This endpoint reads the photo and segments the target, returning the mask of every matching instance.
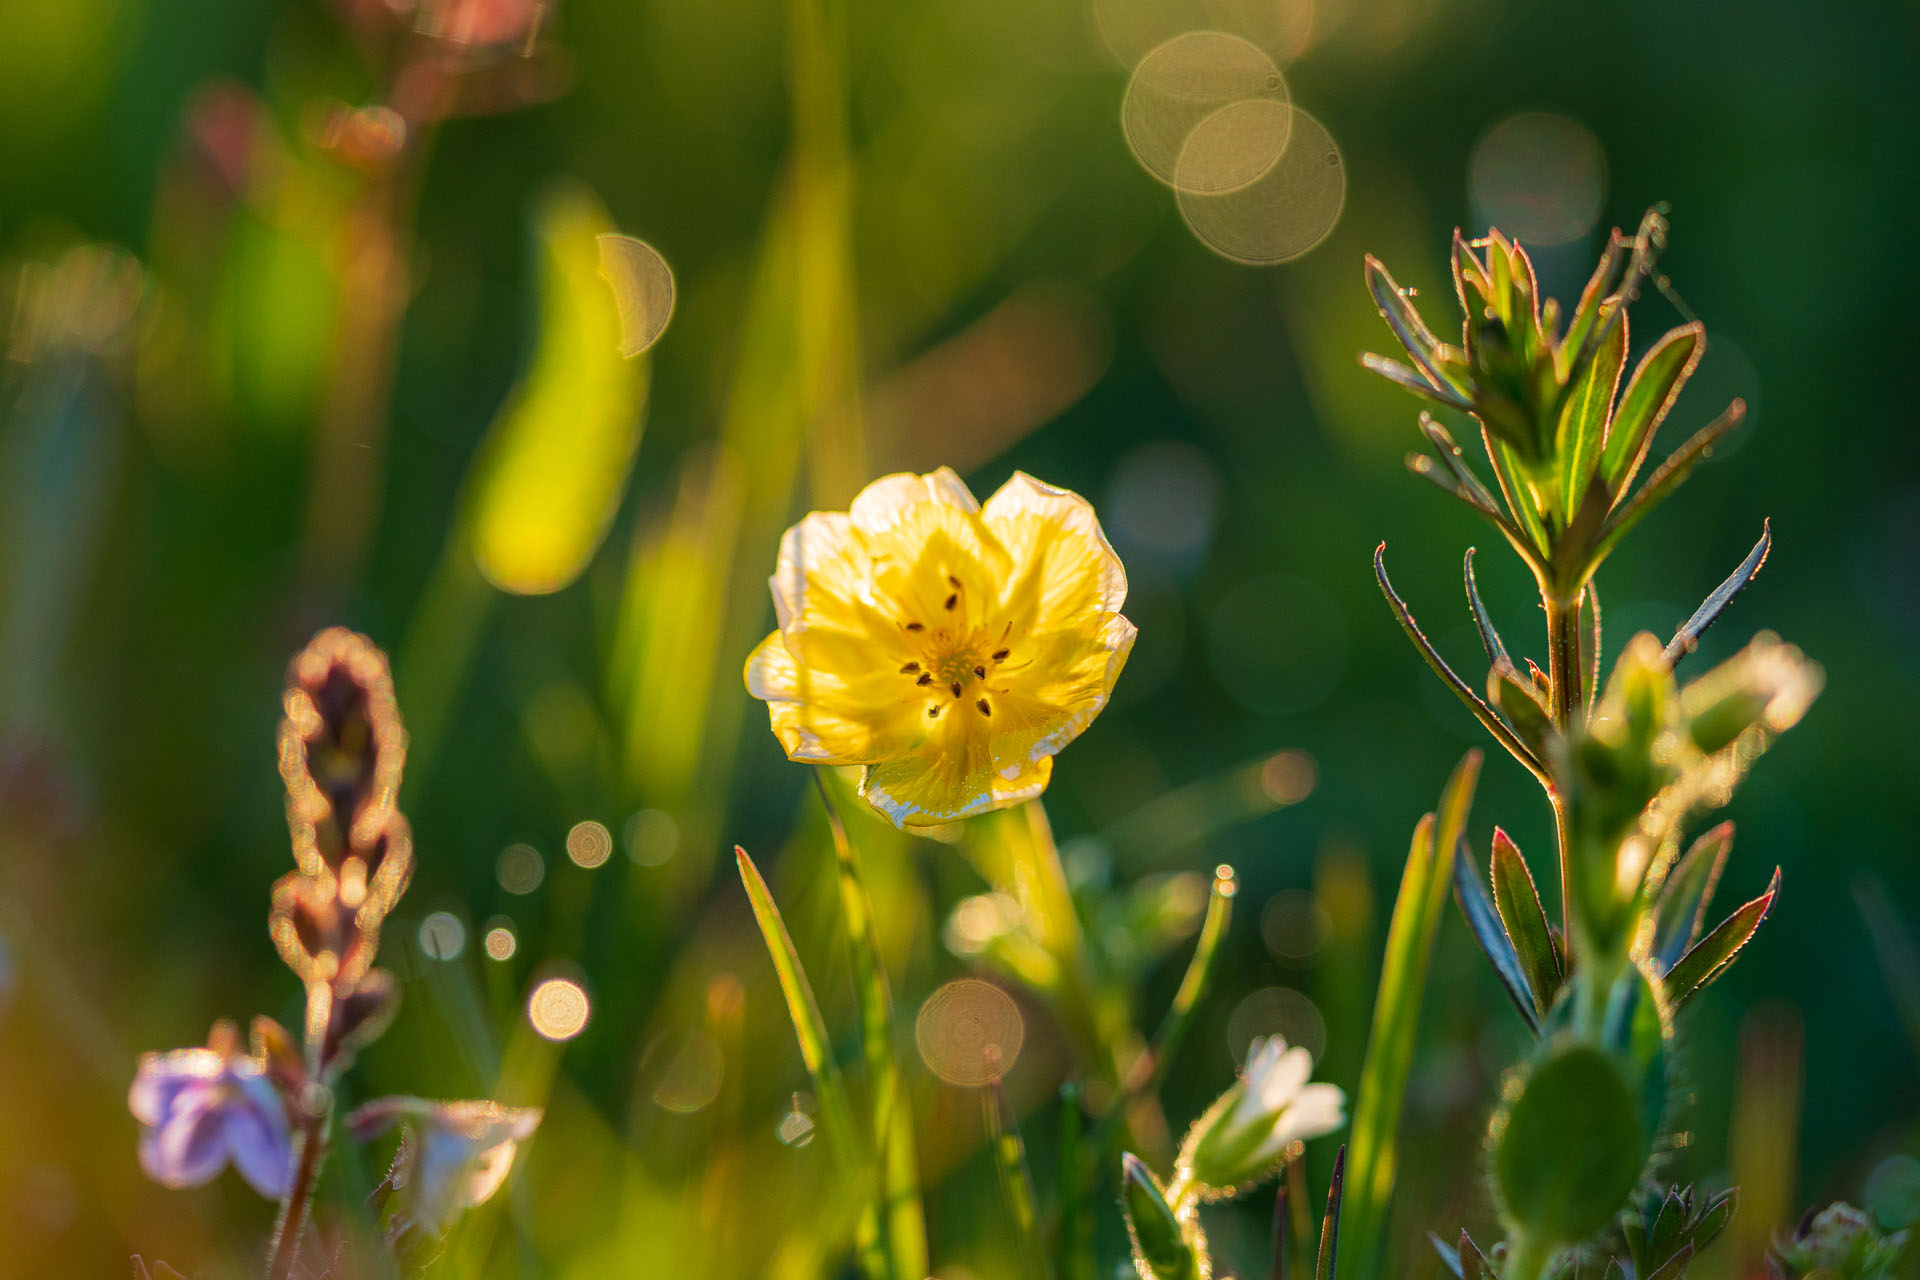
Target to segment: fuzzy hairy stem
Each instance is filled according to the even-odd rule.
[[[266,1272],[266,1280],[288,1280],[292,1275],[327,1146],[326,1138],[332,1107],[330,1097],[324,1106],[306,1116],[299,1131],[299,1151],[294,1180],[281,1204]]]

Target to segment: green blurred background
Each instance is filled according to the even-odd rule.
[[[775,1137],[806,1078],[725,850],[740,842],[767,866],[839,1033],[854,1026],[817,801],[739,684],[738,665],[772,621],[763,583],[784,525],[888,470],[955,464],[983,496],[1017,467],[1092,497],[1130,572],[1139,642],[1110,709],[1061,759],[1046,803],[1075,869],[1121,881],[1232,862],[1244,883],[1219,980],[1167,1089],[1169,1118],[1182,1126],[1226,1083],[1249,1036],[1280,1029],[1324,1054],[1320,1076],[1353,1086],[1389,903],[1410,829],[1477,730],[1404,644],[1367,571],[1375,543],[1441,648],[1473,666],[1458,562],[1486,530],[1402,468],[1416,409],[1355,361],[1388,341],[1360,280],[1370,251],[1451,324],[1445,237],[1563,179],[1529,166],[1475,170],[1476,142],[1518,111],[1570,116],[1605,155],[1600,222],[1537,256],[1548,293],[1576,294],[1608,228],[1672,203],[1667,273],[1712,343],[1666,443],[1743,395],[1749,425],[1611,560],[1600,580],[1611,653],[1641,627],[1667,635],[1773,520],[1774,556],[1706,643],[1700,669],[1765,625],[1826,665],[1827,692],[1738,795],[1728,902],[1757,894],[1777,863],[1786,893],[1748,957],[1693,1015],[1682,1052],[1694,1100],[1673,1176],[1747,1184],[1744,1224],[1717,1264],[1750,1267],[1769,1227],[1809,1203],[1899,1182],[1920,1106],[1915,1060],[1855,903],[1864,882],[1920,915],[1912,725],[1920,719],[1920,432],[1904,354],[1914,349],[1920,25],[1910,4],[1519,5],[1491,0],[1275,0],[1273,5],[853,0],[823,35],[766,0],[562,0],[529,58],[499,56],[488,99],[417,140],[409,176],[384,184],[324,148],[331,104],[371,103],[393,69],[374,0],[0,0],[0,255],[12,316],[0,401],[0,1275],[113,1275],[134,1250],[215,1275],[214,1256],[251,1257],[270,1215],[237,1181],[175,1194],[142,1181],[124,1096],[138,1052],[194,1042],[215,1016],[297,1018],[297,991],[265,935],[266,888],[288,862],[272,743],[283,663],[318,625],[346,622],[390,650],[415,745],[404,793],[420,869],[386,941],[407,1002],[352,1087],[479,1097],[508,1053],[550,1084],[549,1113],[487,1253],[493,1275],[756,1275],[822,1212],[827,1153]],[[475,454],[536,348],[542,300],[534,226],[568,178],[673,265],[678,308],[651,361],[646,427],[608,534],[577,583],[539,598],[498,594],[475,572],[461,529],[486,484]],[[1129,151],[1119,112],[1139,34],[1263,24],[1290,32],[1286,84],[1341,148],[1348,190],[1332,234],[1298,262],[1259,270],[1211,254]],[[1521,1032],[1456,918],[1444,927],[1406,1125],[1397,1271],[1432,1273],[1421,1233],[1491,1226],[1477,1178],[1484,1113]],[[944,1277],[1017,1275],[974,1101],[911,1064],[936,1265]],[[947,912],[983,884],[948,848],[860,823],[901,1009],[966,968],[941,942]],[[1481,858],[1496,820],[1544,870],[1552,827],[1531,779],[1493,759],[1471,830]],[[1034,1009],[1014,1085],[1044,1182],[1061,1049]],[[550,970],[578,976],[595,1000],[587,1032],[561,1049],[525,1039],[524,992]],[[1540,652],[1528,580],[1489,544],[1479,579],[1512,647]],[[1290,750],[1230,812],[1177,789]],[[1262,1266],[1263,1208],[1212,1216],[1224,1256]],[[502,887],[499,855],[518,842],[540,852],[545,879],[528,895]],[[592,819],[617,837],[606,866],[570,862],[566,833]],[[1151,969],[1139,1021],[1151,1027],[1180,977],[1184,946]],[[423,951],[421,922],[436,911],[459,920],[465,943],[446,961]],[[1635,313],[1637,347],[1684,317],[1653,292]],[[515,955],[489,960],[480,939],[495,922],[517,931]],[[1118,1260],[1118,1214],[1103,1197],[1102,1243]]]

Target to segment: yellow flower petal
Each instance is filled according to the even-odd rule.
[[[800,665],[786,647],[781,632],[773,632],[749,656],[744,673],[750,694],[768,703],[771,727],[790,760],[839,765],[869,764],[914,749],[927,733],[918,723],[918,707],[902,705],[891,682],[883,682],[878,676],[846,677]]]
[[[1047,485],[1019,471],[990,498],[983,513],[985,523],[1021,568],[1004,590],[1001,603],[1020,629],[1036,631],[1084,625],[1086,614],[1118,613],[1128,592],[1125,570],[1100,528],[1090,503],[1075,493]]]
[[[770,580],[780,629],[789,651],[805,665],[824,671],[859,674],[872,672],[877,664],[901,664],[911,656],[892,612],[876,605],[871,598],[872,564],[863,538],[845,513],[812,513],[784,534],[775,573]]]
[[[995,773],[980,759],[957,768],[952,756],[916,755],[868,767],[858,790],[864,799],[898,827],[931,826],[1003,808],[1040,795],[1049,781],[1053,762],[1050,756],[1040,758],[1006,776]]]

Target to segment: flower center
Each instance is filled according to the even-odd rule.
[[[1011,621],[996,629],[990,623],[976,624],[969,620],[965,586],[959,578],[947,574],[940,615],[931,622],[914,617],[903,618],[899,624],[917,658],[902,665],[898,672],[909,682],[910,696],[925,701],[927,718],[937,720],[949,707],[969,704],[982,718],[992,718],[993,708],[990,695],[1007,692],[1005,685],[995,686],[991,680],[1013,655],[1009,643]]]

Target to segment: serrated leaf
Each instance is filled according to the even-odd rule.
[[[1600,456],[1600,472],[1617,501],[1631,486],[1650,449],[1658,429],[1699,360],[1704,346],[1704,328],[1696,322],[1669,331],[1641,359],[1621,396]]]
[[[1697,838],[1670,873],[1654,908],[1655,930],[1651,955],[1663,971],[1671,969],[1683,953],[1699,939],[1706,911],[1730,851],[1734,824],[1729,821],[1715,827]]]
[[[1664,651],[1663,657],[1671,668],[1682,657],[1694,651],[1702,634],[1715,622],[1731,601],[1751,583],[1764,564],[1771,549],[1770,520],[1763,520],[1763,531],[1759,540],[1734,572],[1715,589],[1695,612],[1679,629]]]
[[[1722,973],[1763,922],[1778,892],[1782,879],[1777,867],[1766,893],[1740,907],[1710,933],[1685,953],[1667,973],[1666,980],[1673,1006],[1677,1010]]]
[[[1543,1018],[1552,1005],[1564,976],[1562,959],[1554,941],[1534,880],[1524,857],[1504,830],[1496,828],[1493,836],[1490,869],[1494,905],[1536,1002],[1536,1011]]]
[[[1629,327],[1625,314],[1615,324],[1609,325],[1588,359],[1567,387],[1558,422],[1558,452],[1563,466],[1560,481],[1563,514],[1570,516],[1585,493],[1601,456],[1626,359]]]
[[[1486,892],[1479,883],[1463,847],[1456,855],[1454,869],[1454,894],[1456,903],[1477,943],[1490,962],[1510,1000],[1532,1032],[1539,1034],[1538,1010],[1540,1006],[1513,946]]]
[[[1458,1255],[1464,1280],[1498,1280],[1498,1272],[1484,1253],[1463,1229],[1458,1246]]]

